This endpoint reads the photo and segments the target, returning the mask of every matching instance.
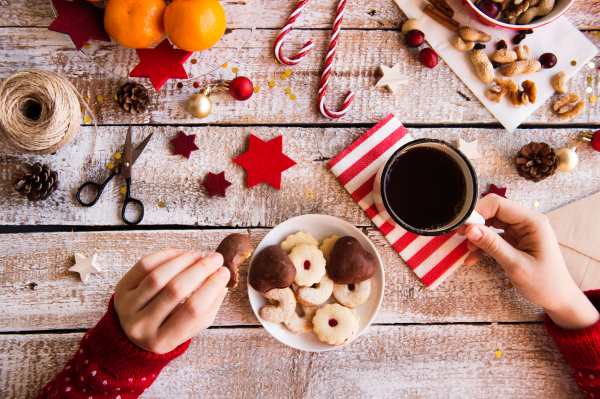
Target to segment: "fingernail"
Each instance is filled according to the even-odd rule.
[[[191,254],[195,259],[197,261],[201,259],[202,259],[202,253],[198,251],[191,251]]]
[[[229,269],[225,268],[226,267],[222,267],[217,270],[217,271],[219,274],[225,278],[229,278],[230,276],[230,274]]]
[[[212,260],[216,263],[220,265],[222,265],[224,261],[223,257],[220,253],[216,252],[210,255],[210,256]]]
[[[470,241],[475,242],[479,241],[483,235],[482,231],[477,228],[473,228],[470,232],[467,233],[467,237]]]

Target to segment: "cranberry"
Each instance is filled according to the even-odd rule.
[[[500,11],[500,7],[498,3],[497,3],[492,0],[483,0],[477,5],[481,12],[491,18],[496,18],[498,15]]]
[[[430,68],[434,68],[438,63],[438,56],[436,52],[432,49],[430,48],[425,48],[419,52],[419,58],[421,62],[425,67]]]
[[[410,47],[418,47],[423,44],[424,40],[425,40],[425,36],[423,32],[419,30],[413,30],[411,31],[410,31],[406,34],[405,39],[406,44]]]
[[[311,262],[309,260],[305,260],[304,264],[304,268],[305,270],[309,270],[311,266]]]
[[[542,67],[547,69],[552,68],[556,65],[557,61],[557,57],[552,53],[545,53],[540,56],[539,60],[542,66]]]
[[[338,325],[338,321],[334,318],[330,318],[332,319],[329,319],[328,324],[332,327],[334,327]]]

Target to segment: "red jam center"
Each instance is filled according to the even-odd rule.
[[[334,327],[338,325],[338,321],[334,318],[330,318],[332,319],[329,319],[328,324],[332,327]]]
[[[311,266],[311,262],[309,260],[305,260],[304,264],[304,268],[305,270],[309,270]]]

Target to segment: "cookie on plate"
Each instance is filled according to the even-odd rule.
[[[326,272],[326,263],[322,253],[316,246],[304,244],[294,247],[289,255],[289,257],[296,269],[296,275],[293,281],[300,286],[304,286],[309,287],[321,281]]]
[[[335,244],[339,238],[342,238],[340,236],[334,235],[334,236],[327,238],[323,241],[323,243],[319,248],[323,253],[323,255],[326,261],[327,265],[330,263],[330,258],[331,252]]]
[[[312,321],[316,312],[320,308],[317,306],[310,306],[300,305],[303,312],[303,316],[300,316],[295,312],[286,320],[284,322],[285,327],[291,332],[295,334],[301,334],[306,333],[312,331],[313,327]]]
[[[302,244],[312,245],[318,247],[320,243],[309,233],[299,232],[296,233],[287,237],[281,244],[281,248],[289,255],[293,248]]]
[[[313,329],[319,340],[326,342],[331,345],[341,345],[351,340],[357,333],[359,326],[359,317],[354,314],[350,309],[338,304],[328,304],[317,310],[313,320]]]
[[[286,320],[295,313],[296,301],[293,291],[289,287],[282,289],[273,289],[263,294],[267,299],[277,301],[277,304],[267,305],[261,308],[259,314],[261,318],[267,321],[278,323],[284,322]]]
[[[354,284],[334,284],[333,290],[333,294],[336,300],[341,304],[347,307],[353,308],[361,305],[368,299],[371,291],[371,284],[370,279],[362,282]]]
[[[319,283],[316,284],[316,287],[300,287],[294,291],[296,294],[296,298],[298,302],[304,305],[311,306],[317,306],[325,302],[330,298],[333,291],[334,285],[333,281],[325,274],[321,279]]]

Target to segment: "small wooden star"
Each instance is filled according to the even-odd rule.
[[[461,152],[463,152],[463,154],[467,156],[467,158],[472,160],[475,159],[482,158],[482,156],[477,150],[478,140],[475,140],[471,142],[467,142],[461,139],[459,139],[458,143],[458,147]]]
[[[174,48],[168,39],[164,39],[161,43],[154,48],[150,49],[136,49],[140,62],[129,74],[130,77],[148,77],[156,90],[160,89],[168,79],[172,78],[181,79],[187,79],[188,76],[182,64],[193,54],[190,52]]]
[[[496,194],[502,197],[507,198],[506,195],[507,188],[498,188],[495,184],[491,184],[490,190],[486,193],[483,193],[482,196],[484,197],[489,194]]]
[[[400,74],[399,63],[390,68],[384,65],[380,65],[379,68],[380,73],[383,75],[376,84],[376,87],[386,87],[391,93],[395,93],[398,85],[408,83],[408,79]]]
[[[180,131],[178,137],[169,141],[175,146],[174,150],[173,155],[183,155],[188,159],[193,151],[199,150],[199,147],[196,146],[195,141],[196,135],[187,135],[182,131]]]
[[[77,253],[75,255],[75,260],[76,264],[67,270],[74,272],[76,272],[80,274],[81,281],[84,282],[88,280],[90,274],[98,274],[102,270],[98,264],[96,263],[98,254],[95,253],[91,256],[86,257],[81,254]]]
[[[205,187],[209,189],[209,197],[211,198],[215,195],[220,195],[224,197],[226,196],[225,190],[233,184],[225,179],[224,171],[218,174],[214,174],[209,172],[209,177],[207,181],[201,184]]]
[[[104,10],[94,6],[90,2],[83,0],[75,0],[71,1],[63,0],[51,0],[57,12],[58,16],[50,25],[47,29],[58,32],[68,34],[78,50],[81,50],[86,43],[93,39],[108,42],[112,41],[104,28]]]

